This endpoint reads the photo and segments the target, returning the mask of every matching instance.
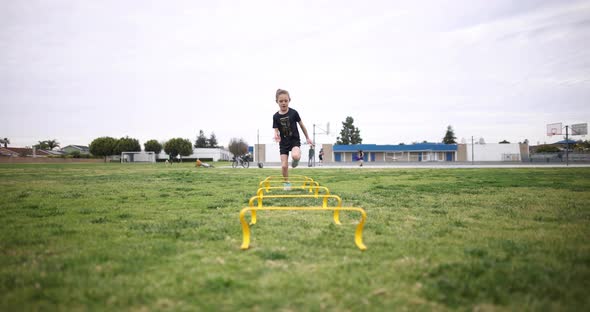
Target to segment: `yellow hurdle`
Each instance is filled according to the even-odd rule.
[[[355,243],[358,248],[363,251],[367,249],[362,240],[362,233],[365,221],[366,221],[366,213],[363,208],[351,207],[333,207],[329,208],[321,207],[244,207],[240,212],[240,221],[242,226],[243,236],[243,242],[241,246],[241,250],[246,250],[249,248],[250,240],[250,228],[248,224],[245,219],[245,214],[250,210],[253,214],[257,211],[262,210],[297,210],[320,211],[332,210],[336,213],[337,210],[356,211],[361,213],[361,220],[357,226],[355,233]]]
[[[318,198],[318,196],[312,195],[300,195],[282,194],[275,195],[255,196],[251,197],[249,201],[249,207],[254,207],[254,201],[257,200],[257,208],[263,208],[263,199],[266,198]],[[328,208],[328,199],[335,199],[337,202],[337,207],[334,208],[340,208],[342,205],[342,201],[340,197],[336,195],[325,194],[320,197],[323,199],[322,204],[322,208]],[[334,210],[333,217],[335,224],[341,225],[339,218],[339,210]],[[256,209],[250,212],[252,216],[251,220],[250,225],[256,224],[257,220],[257,216]]]
[[[301,175],[291,175],[288,180],[292,184],[291,188],[306,190],[308,189],[312,195],[282,194],[272,195],[264,194],[274,190],[283,189],[284,178],[281,176],[269,176],[260,182],[256,195],[250,198],[249,202],[249,206],[242,209],[239,216],[242,227],[243,235],[243,241],[241,249],[245,250],[249,248],[250,240],[250,225],[256,224],[257,220],[257,211],[262,210],[298,210],[321,211],[333,211],[333,219],[336,225],[341,225],[339,214],[341,210],[348,211],[356,211],[361,213],[361,219],[355,231],[355,243],[358,248],[363,251],[367,249],[362,240],[362,233],[366,218],[366,213],[363,208],[353,207],[342,207],[342,200],[339,196],[330,194],[330,190],[326,187],[322,186],[311,178]],[[264,199],[273,199],[275,198],[322,198],[322,206],[300,207],[286,207],[270,206],[264,207],[263,202]],[[245,215],[249,210],[251,214],[251,224],[246,223]],[[329,198],[337,201],[336,207],[328,207]],[[325,194],[319,194],[319,190],[323,190]],[[257,201],[256,207],[253,201]],[[272,186],[277,184],[281,186]],[[301,183],[301,185],[296,184]]]

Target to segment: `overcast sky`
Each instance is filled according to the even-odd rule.
[[[150,139],[164,141],[178,136],[193,141],[202,129],[208,137],[213,131],[223,146],[233,137],[243,138],[251,145],[256,143],[258,129],[261,143],[272,142],[272,116],[278,108],[274,98],[277,87],[289,90],[292,98],[291,107],[298,110],[312,137],[313,123],[324,129],[329,121],[332,135],[315,135],[318,143],[334,143],[346,117],[352,115],[365,143],[394,144],[428,141],[441,142],[448,125],[452,125],[458,140],[483,137],[488,144],[505,140],[515,143],[528,138],[532,145],[563,138],[545,136],[547,123],[582,124],[590,121],[590,1],[539,0],[389,1],[232,1],[18,0],[0,0],[0,138],[9,137],[12,146],[31,146],[41,140],[56,139],[63,146],[71,144],[86,145],[99,136],[138,138],[141,144]]]

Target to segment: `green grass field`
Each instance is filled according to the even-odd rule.
[[[240,251],[242,236],[238,213],[256,192],[259,181],[267,176],[281,174],[278,169],[196,169],[191,164],[173,165],[70,164],[66,165],[0,165],[0,311],[102,310],[157,311],[305,311],[494,310],[535,311],[560,310],[580,311],[590,309],[590,168],[492,169],[297,169],[292,173],[308,175],[342,197],[344,206],[362,206],[368,213],[363,239],[369,250],[361,253],[352,242],[359,214],[341,213],[342,226],[334,226],[330,212],[259,212],[250,250]],[[295,199],[295,206],[319,201]]]

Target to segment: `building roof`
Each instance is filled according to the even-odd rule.
[[[82,151],[89,151],[89,147],[88,146],[76,145],[69,145],[62,148],[62,150],[63,150],[67,148],[72,148]]]
[[[569,139],[568,140],[564,140],[553,143],[554,144],[568,144],[569,141],[569,144],[576,144],[577,142],[577,141]]]
[[[0,156],[9,156],[18,157],[19,155],[19,153],[11,150],[7,148],[1,147],[0,148]]]
[[[63,155],[66,153],[60,150],[42,150],[45,152],[51,155],[57,155],[55,156]]]
[[[400,145],[385,145],[367,144],[345,145],[334,145],[333,150],[335,152],[357,152],[358,150],[362,150],[365,152],[398,152],[431,151],[457,151],[457,144],[429,143],[416,143],[418,144]]]
[[[27,155],[31,155],[33,154],[33,150],[34,149],[30,148],[6,147],[8,148],[2,148],[2,149],[4,153],[2,154],[8,154],[7,151],[13,152],[12,153],[12,155],[17,154],[21,156]],[[48,151],[37,149],[36,148],[35,153],[38,156],[46,156],[51,154],[47,152]]]

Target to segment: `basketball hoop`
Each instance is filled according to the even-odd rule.
[[[552,124],[548,124],[547,127],[547,136],[561,135],[562,133],[562,123],[554,123]]]

